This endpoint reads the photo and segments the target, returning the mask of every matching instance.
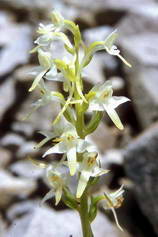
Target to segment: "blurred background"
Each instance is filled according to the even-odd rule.
[[[100,207],[97,219],[93,225],[95,237],[158,237],[158,114],[158,0],[152,0],[61,0],[0,0],[0,134],[0,237],[77,237],[81,236],[80,223],[77,214],[66,208],[63,203],[56,207],[52,201],[48,201],[45,206],[40,207],[39,202],[49,189],[43,178],[43,170],[35,167],[25,158],[30,155],[39,160],[46,147],[38,151],[33,150],[34,145],[43,137],[36,133],[40,130],[49,130],[51,123],[51,119],[58,113],[59,109],[57,105],[42,107],[31,116],[29,120],[22,121],[31,109],[31,103],[37,100],[39,96],[37,92],[27,93],[33,79],[27,74],[34,66],[38,64],[37,55],[30,55],[29,51],[33,46],[33,42],[37,36],[35,32],[40,22],[47,23],[50,11],[54,8],[60,11],[65,17],[78,23],[87,44],[97,40],[104,40],[113,30],[117,29],[119,36],[117,43],[123,56],[132,64],[132,68],[127,68],[115,57],[108,55],[104,52],[97,53],[91,63],[86,69],[85,81],[87,90],[99,82],[103,83],[107,79],[112,81],[115,95],[121,95],[129,97],[132,101],[119,107],[118,112],[125,127],[124,131],[119,131],[106,116],[94,134],[89,139],[96,143],[100,151],[103,167],[111,170],[110,174],[101,180],[99,184],[93,192],[95,193],[106,190],[113,191],[119,188],[123,183],[126,191],[124,203],[117,211],[119,222],[124,229],[124,233],[117,229],[111,212],[106,212]],[[56,56],[63,54],[58,44],[55,49]],[[54,90],[58,88],[58,84],[53,83]]]

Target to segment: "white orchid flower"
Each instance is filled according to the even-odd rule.
[[[109,172],[108,170],[105,170],[99,167],[99,161],[97,156],[99,155],[95,152],[88,152],[83,155],[83,159],[81,163],[80,168],[79,168],[81,173],[80,175],[79,182],[78,184],[76,197],[79,198],[81,197],[85,189],[90,178],[91,177],[96,177],[100,176]]]
[[[112,45],[111,48],[105,47],[106,51],[111,55],[113,55],[119,57],[122,61],[123,62],[129,67],[131,67],[131,64],[127,62],[125,58],[122,58],[124,57],[120,55],[120,51],[117,47],[116,45]]]
[[[105,110],[113,122],[116,126],[117,127],[122,130],[123,129],[123,125],[118,115],[115,110],[119,105],[128,101],[130,100],[128,98],[119,96],[120,97],[114,96],[112,96],[113,92],[112,88],[112,84],[111,81],[106,81],[103,85],[99,84],[93,87],[91,91],[94,95],[90,100],[89,103],[89,110],[92,111],[103,111]]]
[[[55,102],[64,103],[65,101],[63,95],[58,92],[49,90],[46,86],[42,78],[39,84],[40,89],[41,93],[41,98],[39,99],[31,105],[33,108],[29,114],[23,119],[28,119],[32,114],[34,112],[40,108],[42,106],[44,106],[50,103],[51,102]]]
[[[30,73],[35,76],[36,76],[30,89],[29,90],[30,92],[34,90],[39,83],[40,81],[47,72],[51,67],[52,66],[51,59],[51,54],[48,52],[43,51],[42,49],[38,49],[38,59],[40,64],[41,65],[37,67]]]
[[[120,54],[120,51],[114,43],[115,43],[115,41],[117,38],[118,37],[117,30],[114,30],[105,40],[105,44],[104,46],[106,51],[111,55],[117,56],[118,57],[129,67],[131,67],[131,64],[126,61]]]
[[[39,133],[43,135],[45,138],[40,141],[40,143],[38,143],[35,147],[36,149],[37,147],[37,149],[41,147],[46,143],[52,139],[56,137],[60,137],[62,135],[63,131],[63,124],[65,124],[65,123],[64,119],[60,119],[54,126],[53,124],[52,131],[39,131]]]
[[[66,188],[68,181],[68,174],[60,172],[59,167],[52,164],[48,166],[46,170],[46,180],[50,186],[51,188],[51,190],[46,194],[42,200],[42,204],[43,203],[49,199],[55,196],[55,201],[56,199],[55,205],[56,205],[60,202],[62,195],[63,189]]]
[[[92,145],[88,142],[82,139],[80,139],[77,133],[76,129],[72,124],[68,123],[63,129],[63,131],[62,135],[58,138],[54,139],[54,142],[58,142],[58,143],[48,150],[43,156],[44,157],[50,154],[57,153],[65,153],[67,154],[68,166],[70,171],[70,175],[72,176],[76,173],[77,165],[77,152],[81,153],[87,150],[88,151],[93,150],[95,149],[93,145]]]
[[[122,205],[123,199],[124,201],[123,194],[124,193],[123,184],[116,192],[108,194],[109,193],[104,193],[105,198],[106,202],[104,204],[104,209],[111,209],[112,211],[117,225],[120,230],[123,231],[122,227],[119,225],[117,217],[115,210],[115,208],[119,208]]]

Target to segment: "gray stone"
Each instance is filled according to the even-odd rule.
[[[13,204],[9,209],[6,214],[7,218],[10,222],[12,222],[17,218],[20,216],[24,216],[24,215],[32,213],[32,211],[36,208],[38,208],[40,204],[40,200],[28,200],[26,201],[25,201],[18,203]]]
[[[32,193],[36,188],[37,186],[36,182],[31,179],[21,178],[16,177],[12,176],[9,172],[2,170],[0,170],[0,191],[1,195],[0,202],[0,206],[3,207],[8,204],[13,197],[18,196],[22,198],[26,197]]]
[[[123,49],[123,53],[126,55],[126,59],[128,56],[128,61],[134,66],[138,64],[139,62],[139,68],[140,66],[140,65],[151,66],[157,66],[158,62],[158,48],[157,41],[158,33],[157,33],[146,32],[139,35],[134,35],[127,37],[123,37],[125,38],[121,39],[121,45]]]
[[[109,78],[111,80],[112,84],[113,90],[118,92],[119,91],[123,91],[121,90],[125,89],[125,81],[123,80],[124,79],[118,76],[114,76]]]
[[[33,78],[33,76],[28,73],[34,70],[33,69],[38,65],[25,65],[23,66],[22,66],[15,70],[14,74],[13,74],[15,79],[19,81],[20,82],[26,82],[30,81],[30,83],[32,82]]]
[[[158,46],[157,41],[158,33],[146,33],[136,36],[132,36],[122,39],[121,44],[123,48],[124,55],[132,65],[132,68],[129,69],[125,68],[126,69],[128,85],[129,85],[129,91],[132,101],[134,104],[137,115],[141,125],[144,128],[148,127],[151,124],[158,119],[158,93],[157,95],[158,88],[157,77],[158,69],[157,71],[158,61]]]
[[[94,85],[98,83],[104,83],[105,79],[104,73],[103,70],[103,61],[101,56],[100,58],[100,54],[95,54],[93,57],[93,58],[88,66],[86,66],[83,72],[83,76],[86,81],[87,81],[92,85]]]
[[[95,41],[102,41],[106,39],[106,37],[115,29],[113,29],[109,26],[98,26],[100,27],[96,27],[85,30],[83,33],[84,38],[87,43],[93,43]]]
[[[7,110],[13,103],[15,98],[15,83],[13,78],[10,78],[6,80],[0,87],[0,121],[2,120],[3,116]]]
[[[80,223],[79,217],[76,212],[67,210],[58,212],[51,210],[46,207],[41,207],[37,208],[34,208],[34,209],[31,214],[29,214],[19,220],[14,221],[13,225],[12,225],[7,234],[6,237],[8,237],[16,235],[16,237],[33,237],[37,236],[41,237],[45,236],[50,237],[67,237],[71,235],[74,237],[78,237],[82,236],[81,228]],[[109,222],[103,214],[99,213],[96,219],[92,225],[93,231],[94,229],[94,235],[97,236],[101,237],[105,236],[105,232],[107,237],[118,237],[120,236],[118,230],[109,223]]]
[[[29,58],[30,57],[28,52],[32,47],[32,31],[30,26],[26,24],[18,24],[10,21],[10,19],[9,18],[8,23],[1,25],[0,30],[0,36],[1,34],[0,42],[0,46],[2,46],[2,51],[1,49],[0,55],[1,59],[0,76],[1,76],[12,71],[16,66],[20,64],[24,64],[28,62]],[[4,15],[5,19],[7,18]]]
[[[22,121],[21,122],[19,121],[20,122],[16,121],[12,124],[12,130],[17,133],[18,132],[23,133],[26,137],[28,136],[30,137],[33,133],[33,129],[31,125],[31,123],[24,121],[26,122]]]
[[[151,7],[150,9],[150,5],[146,6],[142,5],[143,6],[139,7],[122,19],[121,20],[118,24],[117,27],[119,35],[118,41],[121,41],[122,38],[128,37],[134,35],[139,35],[146,32],[153,32],[157,33],[158,31],[158,27],[157,23],[158,19],[158,5],[154,6],[152,11]]]
[[[103,168],[108,168],[110,164],[123,165],[123,160],[124,162],[122,151],[121,149],[109,149],[108,151],[107,149],[107,152],[105,152],[103,160],[102,158],[103,162]]]
[[[15,0],[9,1],[11,0],[1,0],[1,4],[6,5],[4,4],[9,4],[10,6],[18,9],[23,8],[28,9],[30,10],[32,5],[32,9],[40,10],[44,9],[42,10],[52,7],[52,1],[50,0],[45,0],[45,2],[44,2],[41,0]]]
[[[7,166],[11,160],[12,156],[10,152],[6,149],[2,148],[0,148],[0,168],[3,168]]]
[[[158,205],[157,207],[158,199],[158,189],[157,185],[158,181],[158,158],[157,160],[158,148],[157,144],[158,142],[158,122],[154,125],[137,138],[130,144],[126,148],[124,152],[125,164],[125,168],[127,176],[129,177],[134,184],[134,189],[137,199],[142,210],[144,214],[147,218],[154,228],[157,235],[158,235]]]
[[[24,158],[28,155],[31,155],[37,152],[36,151],[34,148],[36,144],[34,141],[27,141],[23,143],[19,148],[16,155],[17,155],[18,158]]]
[[[106,126],[103,122],[101,122],[97,129],[91,134],[86,138],[91,141],[95,144],[99,151],[100,152],[103,154],[109,149],[111,149],[115,146],[119,132],[116,128],[110,128]]]
[[[119,0],[100,0],[96,1],[90,0],[85,1],[71,0],[66,0],[64,1],[75,6],[78,8],[84,8],[92,11],[97,12],[109,9],[116,10],[121,10],[130,11],[142,6],[142,4],[147,4],[149,3],[148,0],[134,0],[130,1],[124,0],[117,1]],[[150,4],[155,2],[156,1],[152,0],[150,2]]]
[[[138,11],[139,8],[142,8],[146,6],[146,4],[149,8],[150,5],[155,3],[155,1],[154,0],[150,0],[150,4],[148,0],[134,0],[130,1],[124,0],[117,1],[119,0],[106,0],[105,6],[109,9],[117,10],[121,10],[122,12],[122,10],[130,12],[131,11]]]
[[[24,138],[24,137],[14,133],[10,133],[6,135],[1,139],[0,144],[3,146],[15,146],[17,148],[16,155],[17,158],[24,158],[26,155],[35,153],[36,152],[34,148],[34,147],[36,143],[33,141],[26,141]]]
[[[0,216],[0,237],[5,237],[6,232],[7,228],[7,225],[3,219],[1,215]]]
[[[5,146],[12,145],[20,147],[24,142],[25,141],[23,137],[17,134],[11,133],[10,133],[6,135],[1,139],[1,145]]]
[[[28,161],[24,160],[26,161],[19,161],[15,163],[10,166],[10,170],[19,176],[23,177],[28,178],[36,179],[43,176],[43,169],[40,168],[35,166],[35,165],[30,162],[32,161]]]

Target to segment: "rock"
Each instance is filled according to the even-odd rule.
[[[10,133],[6,135],[1,139],[1,145],[6,146],[13,145],[19,147],[25,142],[23,141],[25,141],[23,137],[17,134],[11,133]]]
[[[28,137],[32,136],[33,132],[33,131],[31,123],[27,122],[25,122],[21,121],[21,122],[16,121],[14,122],[13,122],[12,126],[12,130],[17,133],[19,133],[25,135],[27,137]]]
[[[6,80],[0,87],[0,122],[3,118],[3,116],[5,113],[10,107],[13,103],[15,99],[16,94],[15,93],[15,83],[13,79],[14,78],[10,78]]]
[[[63,2],[65,2],[70,5],[74,6],[77,8],[85,10],[85,9],[92,12],[95,14],[101,12],[105,12],[109,10],[111,10],[116,13],[118,11],[123,11],[128,12],[138,10],[138,8],[142,8],[147,5],[149,7],[150,5],[155,3],[155,1],[153,0],[150,1],[150,4],[148,0],[134,0],[130,1],[124,0],[117,1],[119,0],[99,0],[95,2],[92,0],[88,0],[83,2],[76,0],[66,0]],[[106,17],[105,14],[104,17]]]
[[[6,149],[2,148],[0,148],[0,169],[6,167],[9,163],[10,162],[12,157],[10,152]]]
[[[146,33],[139,35],[135,36],[131,36],[120,41],[123,48],[124,55],[132,65],[132,69],[126,69],[128,83],[129,87],[129,91],[132,101],[134,104],[137,115],[141,125],[144,128],[148,127],[151,124],[158,119],[158,93],[157,95],[158,88],[157,77],[158,69],[157,71],[158,61],[158,48],[157,41],[158,33]]]
[[[0,237],[4,237],[6,233],[7,225],[4,221],[1,215],[0,216]]]
[[[0,34],[1,36],[0,41],[0,45],[2,48],[0,54],[1,59],[0,76],[1,76],[10,72],[17,66],[20,64],[24,64],[28,62],[30,56],[28,52],[32,47],[32,37],[31,35],[32,31],[30,26],[26,24],[18,24],[10,21],[10,19],[9,18],[8,22],[0,27]],[[5,13],[1,13],[1,19],[3,15],[4,16],[6,20],[7,17],[3,14]]]
[[[124,152],[125,165],[124,165],[127,175],[131,180],[134,184],[134,191],[138,201],[143,213],[147,219],[152,225],[156,233],[156,237],[158,234],[158,208],[157,204],[158,200],[158,190],[157,186],[158,178],[158,161],[157,156],[158,152],[158,148],[157,144],[158,140],[158,123],[151,127],[142,134],[130,144],[126,148]]]
[[[11,222],[12,222],[17,218],[20,216],[25,216],[23,215],[29,214],[34,210],[32,209],[39,208],[39,205],[40,201],[38,200],[26,200],[28,201],[23,201],[19,203],[16,203],[11,206],[7,212],[6,217],[7,215],[7,219]]]
[[[102,168],[106,168],[109,167],[110,164],[123,165],[123,161],[124,161],[123,157],[122,150],[118,149],[109,149],[109,151],[108,149],[106,153],[105,151],[104,157],[102,166],[104,167]]]
[[[125,81],[123,80],[124,79],[118,76],[114,76],[109,78],[111,80],[112,84],[113,90],[117,92],[122,92],[125,88]]]
[[[6,5],[9,4],[11,8],[12,7],[18,9],[27,9],[31,10],[31,6],[33,10],[34,9],[39,10],[50,9],[48,8],[52,7],[52,3],[51,0],[47,0],[44,2],[41,0],[35,1],[37,0],[21,0],[23,1],[19,0],[12,0],[14,1],[6,0],[2,0],[1,3],[2,5]]]
[[[88,29],[87,29],[83,32],[83,36],[85,40],[88,44],[93,43],[95,41],[101,41],[105,40],[108,35],[114,30],[112,27],[108,26],[98,26],[100,27],[96,27]]]
[[[36,144],[34,141],[27,141],[23,143],[19,148],[17,152],[17,158],[24,158],[28,155],[31,155],[37,152],[34,148]]]
[[[23,136],[17,135],[19,134],[10,133],[6,135],[1,139],[0,143],[2,146],[9,147],[7,146],[15,147],[16,149],[16,158],[24,158],[26,155],[31,154],[36,152],[34,148],[34,147],[36,143],[33,141],[26,141]]]
[[[150,1],[150,4],[148,0],[135,0],[129,1],[123,0],[117,1],[119,0],[106,0],[105,6],[109,9],[112,9],[116,11],[117,10],[122,10],[130,12],[130,11],[134,12],[132,11],[138,11],[139,8],[142,8],[146,6],[146,4],[149,8],[150,5],[155,3],[155,1],[153,0]]]
[[[134,35],[139,35],[146,32],[153,32],[157,33],[158,29],[157,20],[158,22],[158,4],[153,7],[152,4],[147,5],[147,6],[143,4],[143,5],[135,9],[134,10],[134,11],[130,13],[119,22],[117,27],[119,34],[118,42],[121,41],[122,38],[128,37]]]
[[[86,81],[90,83],[92,85],[94,85],[98,83],[104,83],[105,79],[104,73],[103,70],[103,61],[101,56],[100,58],[100,54],[95,54],[97,55],[94,55],[92,60],[88,66],[86,66],[83,72],[83,76],[85,80]]]
[[[79,217],[76,212],[70,211],[69,210],[57,212],[53,210],[51,210],[46,207],[42,207],[38,208],[34,208],[34,209],[31,214],[29,214],[19,220],[14,221],[14,223],[9,230],[7,235],[5,237],[9,237],[13,235],[16,235],[16,237],[33,237],[37,236],[41,237],[45,236],[50,237],[67,237],[72,235],[73,237],[77,237],[82,236],[81,228],[80,223]],[[92,227],[94,230],[94,235],[97,236],[101,237],[105,236],[105,232],[107,237],[119,237],[119,233],[118,230],[113,227],[106,218],[103,214],[99,213],[99,214]]]
[[[128,38],[124,37],[125,38],[121,39],[121,45],[123,49],[123,51],[126,56],[126,59],[128,56],[128,61],[134,66],[136,65],[140,67],[141,65],[148,66],[157,66],[158,54],[158,48],[157,41],[158,33],[157,33],[146,32],[139,35],[135,35],[131,36],[131,34]],[[139,62],[139,66],[138,64]]]
[[[43,169],[40,168],[35,166],[35,165],[30,162],[32,161],[26,161],[28,160],[22,161],[24,160],[20,161],[19,161],[15,163],[10,166],[10,170],[17,175],[23,177],[27,178],[36,179],[43,176]]]
[[[31,194],[36,188],[37,187],[36,182],[31,179],[18,178],[13,176],[8,172],[3,170],[0,170],[0,194],[1,192],[0,206],[4,208],[11,200],[13,197],[17,196],[23,198],[24,198]]]
[[[88,140],[92,141],[97,147],[98,149],[102,154],[109,149],[113,148],[115,146],[117,139],[118,134],[119,134],[117,129],[113,128],[110,128],[106,126],[103,122],[101,122],[97,129],[90,135],[88,136]]]
[[[32,82],[33,78],[33,76],[28,73],[30,72],[38,65],[33,65],[29,64],[31,65],[26,65],[22,66],[15,70],[14,74],[13,75],[16,80],[20,82],[24,82],[23,83],[30,81],[30,83]]]

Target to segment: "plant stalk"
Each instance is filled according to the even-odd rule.
[[[94,237],[92,231],[89,219],[88,210],[88,203],[87,192],[85,191],[82,196],[80,200],[80,207],[79,212],[81,221],[82,229],[83,237]]]

